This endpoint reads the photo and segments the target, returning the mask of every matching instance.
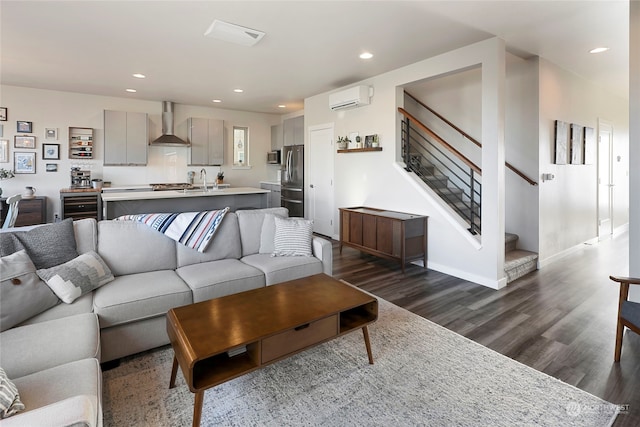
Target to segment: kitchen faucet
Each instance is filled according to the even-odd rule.
[[[205,168],[202,168],[200,172],[200,176],[203,180],[203,187],[204,187],[203,191],[205,192],[209,191],[207,189],[206,176],[206,172]]]

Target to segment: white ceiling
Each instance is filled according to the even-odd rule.
[[[301,109],[305,98],[410,64],[444,52],[495,36],[503,37],[510,51],[524,57],[538,55],[562,67],[599,84],[628,99],[628,1],[322,1],[64,1],[1,1],[0,5],[1,66],[0,77],[2,84],[149,100],[168,100],[180,103],[279,114]],[[245,47],[203,36],[214,18],[266,32],[266,36],[254,47]],[[608,53],[590,55],[587,50],[602,45],[610,47]],[[363,61],[357,55],[366,50],[376,55],[371,60]],[[147,79],[141,80],[132,77],[135,72],[147,74]],[[125,88],[136,88],[138,93],[126,93]],[[234,88],[244,88],[243,94],[233,93]],[[222,104],[212,104],[214,97],[222,100]],[[287,104],[287,109],[277,108],[278,104]]]

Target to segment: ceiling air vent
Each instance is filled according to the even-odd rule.
[[[214,20],[204,34],[205,36],[233,43],[245,46],[252,46],[256,44],[264,37],[265,33],[260,31],[248,28],[218,20]]]

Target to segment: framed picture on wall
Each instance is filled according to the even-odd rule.
[[[571,164],[578,165],[583,163],[583,126],[575,124],[571,124],[570,140],[571,142]]]
[[[17,174],[36,174],[36,152],[14,152],[14,172]]]
[[[8,113],[8,109],[5,107],[0,107],[0,121],[7,121]]]
[[[554,156],[555,164],[563,165],[567,164],[568,142],[568,125],[565,121],[555,120],[555,151]]]
[[[48,140],[57,140],[57,128],[45,128],[45,139]]]
[[[17,132],[20,133],[31,133],[33,128],[33,126],[32,122],[26,121],[17,121]]]
[[[595,160],[596,152],[596,142],[595,129],[590,127],[584,127],[584,164],[587,165],[594,164]]]
[[[0,140],[0,162],[3,163],[8,163],[9,161],[9,141],[7,140]]]
[[[60,146],[59,144],[55,144],[43,143],[42,146],[42,158],[45,160],[59,160],[60,156],[59,152]]]
[[[47,163],[46,166],[46,172],[57,172],[58,170],[58,165],[54,163]]]
[[[15,137],[14,135],[14,148],[18,148],[35,149],[36,147],[36,140],[35,136],[20,136],[16,135]]]

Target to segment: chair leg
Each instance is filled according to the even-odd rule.
[[[617,324],[616,338],[615,349],[614,360],[615,362],[619,362],[621,357],[621,353],[623,338],[624,330],[624,326],[620,320],[619,318]]]

